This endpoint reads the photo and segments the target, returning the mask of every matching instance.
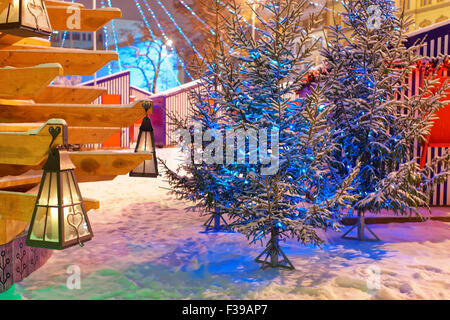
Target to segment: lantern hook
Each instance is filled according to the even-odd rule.
[[[50,152],[52,150],[52,146],[56,139],[59,135],[61,132],[61,127],[50,127],[49,130],[50,135],[51,133],[52,138],[51,142],[49,146],[49,147]]]
[[[153,107],[153,102],[151,101],[147,101],[149,102],[144,102],[143,105],[143,107],[146,113],[146,117],[148,115],[148,111]]]

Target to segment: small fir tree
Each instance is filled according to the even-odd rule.
[[[395,10],[395,1],[385,0],[349,0],[344,3],[344,27],[337,25],[329,27],[328,46],[321,51],[328,71],[324,93],[331,110],[328,123],[334,127],[334,138],[339,147],[334,154],[336,160],[334,170],[337,175],[345,178],[359,162],[362,168],[356,177],[352,209],[357,212],[359,217],[357,225],[346,232],[345,237],[352,229],[357,228],[357,239],[363,240],[366,227],[377,240],[379,238],[365,225],[364,216],[367,212],[379,213],[382,209],[393,210],[396,214],[418,213],[418,207],[428,207],[430,186],[443,181],[448,175],[449,152],[435,159],[424,168],[420,168],[418,158],[414,153],[414,146],[426,139],[430,132],[437,111],[445,105],[443,97],[448,84],[440,85],[434,74],[425,79],[418,95],[408,97],[408,76],[421,58],[418,54],[420,43],[409,48],[405,46],[407,29],[411,24],[411,19],[405,16],[404,11]],[[442,166],[443,170],[439,174],[436,169]]]

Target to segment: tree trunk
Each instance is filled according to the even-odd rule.
[[[271,231],[271,237],[270,241],[272,245],[272,246],[269,253],[270,255],[271,266],[274,268],[278,267],[279,266],[278,251],[278,233],[276,229],[274,227]]]
[[[364,239],[365,221],[364,212],[358,212],[357,230],[357,236],[360,241],[363,241]]]

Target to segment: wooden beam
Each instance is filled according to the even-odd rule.
[[[4,191],[25,192],[31,189],[40,184],[42,174],[37,175],[33,174],[31,175],[25,175],[13,177],[9,176],[7,177],[0,178],[0,190]]]
[[[152,154],[144,153],[125,152],[103,151],[93,151],[91,152],[70,152],[69,155],[73,163],[76,167],[75,172],[78,182],[84,182],[91,181],[95,177],[101,177],[106,176],[108,181],[111,176],[126,175],[146,160],[152,160]]]
[[[22,221],[30,223],[34,208],[36,202],[37,194],[31,193],[20,193],[16,192],[0,191],[0,219]],[[85,206],[87,212],[91,210],[100,208],[100,202],[97,200],[85,198],[84,200]]]
[[[85,6],[81,3],[74,2],[68,1],[49,0],[45,0],[45,3],[46,7],[49,6],[67,7],[71,7],[84,8]]]
[[[107,140],[114,134],[120,131],[120,127],[113,128],[103,127],[68,127],[68,144],[100,144]],[[42,127],[44,123],[16,123],[10,124],[0,123],[0,132],[25,132],[33,129],[37,129]]]
[[[64,75],[91,75],[113,60],[118,60],[118,53],[110,51],[97,51],[78,49],[57,48],[53,47],[50,48],[34,46],[12,46],[0,50],[0,67],[4,67],[11,66],[21,68],[34,66],[47,63],[60,63],[64,70]]]
[[[0,191],[0,218],[8,220],[15,220],[29,222],[31,221],[31,219],[37,196],[36,194],[23,193],[3,191]]]
[[[3,245],[8,244],[21,234],[26,230],[29,224],[29,222],[28,222],[13,220],[0,219],[0,246]]]
[[[63,74],[63,70],[61,65],[57,63],[50,63],[33,67],[23,68],[12,68],[8,67],[4,68],[0,68],[0,97],[7,98],[28,98],[36,96],[58,76]]]
[[[89,104],[91,103],[102,95],[108,93],[107,89],[98,87],[65,86],[52,86],[45,87],[40,94],[32,99],[37,103],[41,103],[78,104]]]
[[[35,122],[42,122],[52,118],[64,119],[69,126],[76,127],[128,127],[132,125],[143,116],[144,112],[142,107],[143,101],[138,101],[128,105],[95,105],[91,104],[85,105],[41,104],[25,104],[15,103],[15,105],[7,104],[3,104],[0,99],[0,123]]]
[[[13,45],[28,45],[44,47],[49,47],[51,46],[51,42],[47,39],[36,37],[22,37],[14,35],[4,33],[0,33],[0,48],[4,48]]]
[[[120,131],[121,127],[112,128],[102,127],[98,128],[92,127],[68,127],[69,133],[69,144],[101,144],[110,138],[111,136]]]
[[[97,31],[112,20],[123,17],[120,9],[116,8],[88,9],[81,8],[75,9],[68,9],[68,7],[52,6],[47,5],[47,10],[52,28],[55,30],[80,31],[91,32]]]
[[[0,163],[8,165],[31,166],[36,166],[43,162],[47,156],[52,137],[49,131],[49,127],[58,127],[61,129],[61,133],[56,139],[53,144],[54,146],[58,145],[67,144],[67,127],[65,121],[63,120],[54,119],[49,121],[39,129],[35,129],[25,132],[0,132]]]

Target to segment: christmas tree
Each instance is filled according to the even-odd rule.
[[[334,133],[326,126],[330,109],[325,106],[320,85],[312,89],[312,93],[304,99],[295,99],[292,94],[300,89],[312,67],[308,59],[315,48],[311,36],[311,30],[320,13],[306,16],[305,11],[309,2],[298,0],[269,0],[258,6],[253,7],[257,22],[257,26],[251,26],[243,17],[239,6],[234,3],[227,4],[233,14],[224,27],[230,48],[219,47],[217,68],[213,71],[220,84],[216,89],[215,103],[221,106],[223,127],[226,137],[226,163],[216,175],[217,181],[226,185],[231,197],[225,201],[217,202],[217,207],[223,212],[227,212],[232,219],[231,227],[247,236],[252,242],[267,240],[266,249],[255,259],[264,267],[294,269],[292,264],[282,250],[279,243],[282,239],[293,238],[304,244],[318,244],[323,243],[317,233],[317,229],[337,228],[336,215],[338,208],[351,202],[353,198],[347,194],[356,171],[343,179],[333,174],[331,153],[336,147],[332,138]],[[219,141],[216,151],[223,145]],[[309,24],[305,25],[304,20],[309,18]]]
[[[358,213],[357,239],[364,240],[364,229],[368,229],[377,240],[379,239],[365,224],[363,215],[368,212],[378,213],[383,209],[391,210],[397,214],[418,213],[418,207],[428,207],[431,186],[442,181],[448,176],[449,153],[435,159],[424,168],[419,168],[419,162],[413,151],[418,142],[423,142],[430,132],[436,112],[446,104],[442,98],[447,85],[441,86],[434,73],[425,79],[419,95],[409,97],[406,93],[409,89],[407,83],[408,76],[421,58],[418,54],[420,43],[409,48],[405,47],[406,33],[412,22],[403,12],[396,9],[394,0],[349,0],[344,3],[344,27],[337,25],[330,27],[327,47],[322,52],[328,72],[324,94],[331,109],[328,122],[334,127],[334,138],[338,145],[338,150],[334,152],[336,164],[333,168],[337,175],[344,177],[360,162],[361,169],[355,180],[354,201],[351,208]],[[435,171],[438,166],[445,168],[440,174]]]
[[[176,170],[169,168],[165,162],[161,161],[172,192],[179,199],[186,200],[196,203],[190,209],[195,210],[208,217],[205,223],[205,232],[229,231],[228,224],[224,218],[223,213],[218,207],[218,203],[229,203],[233,196],[228,186],[222,179],[222,160],[214,161],[215,154],[204,158],[204,150],[208,148],[209,142],[224,129],[222,118],[222,105],[217,103],[218,95],[219,80],[217,76],[219,63],[224,61],[224,44],[221,40],[221,31],[222,25],[220,15],[224,8],[219,2],[215,1],[208,10],[214,18],[210,22],[214,27],[214,34],[210,34],[210,43],[212,43],[209,54],[205,53],[207,64],[200,61],[194,61],[192,68],[193,73],[201,76],[198,86],[190,92],[191,107],[189,111],[190,117],[184,119],[177,114],[168,114],[170,121],[177,127],[183,149],[186,157]]]

